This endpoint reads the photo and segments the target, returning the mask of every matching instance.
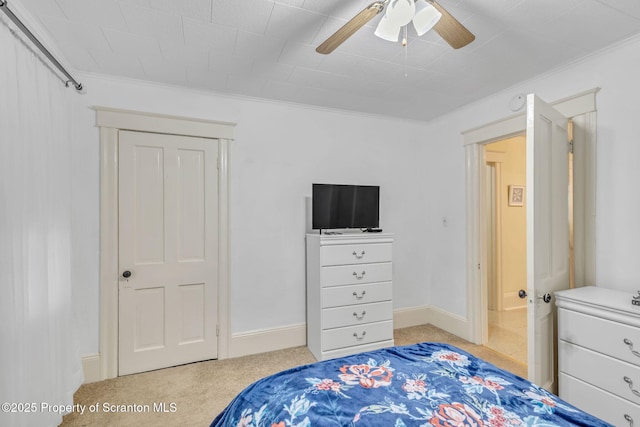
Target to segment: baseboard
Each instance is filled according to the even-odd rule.
[[[470,341],[470,324],[468,319],[467,319],[434,306],[428,306],[429,317],[428,318],[428,323],[468,341]]]
[[[231,335],[228,358],[238,357],[306,345],[306,324],[299,324],[286,327],[267,329],[235,334]],[[468,320],[433,306],[423,306],[417,307],[393,310],[394,329],[431,324],[464,339],[468,339],[469,331]],[[101,363],[99,353],[82,356],[82,364],[84,376],[84,383],[96,382],[101,380]]]
[[[430,315],[430,307],[426,306],[421,307],[403,308],[394,310],[393,315],[394,329],[398,329],[422,325],[429,323]]]
[[[246,333],[232,334],[229,349],[229,357],[238,357],[306,345],[306,324],[300,324],[287,327],[261,330]],[[394,329],[430,324],[467,340],[469,335],[469,323],[466,319],[433,306],[423,306],[414,308],[396,309],[393,314]]]
[[[306,324],[299,324],[286,327],[254,331],[246,333],[232,334],[229,346],[229,358],[237,357],[294,347],[306,345]]]
[[[526,303],[526,299],[520,299],[518,292],[505,292],[503,295],[503,310],[513,310],[527,307]]]
[[[91,354],[82,356],[81,360],[84,377],[83,383],[85,384],[100,381],[101,379],[101,362],[99,354]]]

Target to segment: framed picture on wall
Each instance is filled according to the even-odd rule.
[[[520,185],[509,185],[508,192],[508,206],[524,206],[524,197],[525,187]]]

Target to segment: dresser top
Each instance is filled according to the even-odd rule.
[[[634,323],[640,323],[640,306],[632,305],[632,298],[634,294],[630,292],[617,290],[596,286],[587,286],[568,290],[560,291],[555,293],[557,307],[569,309],[612,319],[624,316]]]
[[[391,243],[393,240],[393,234],[380,232],[367,232],[355,231],[353,232],[345,232],[341,234],[314,234],[308,233],[306,236],[308,240],[314,241],[319,241],[322,245],[343,244],[374,243]]]

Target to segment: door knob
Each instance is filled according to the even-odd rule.
[[[128,278],[131,277],[132,273],[128,270],[127,270],[123,272],[122,275],[124,278]]]
[[[540,299],[546,303],[548,303],[550,302],[552,298],[550,294],[548,293],[546,293],[546,294],[538,296],[538,299]]]
[[[527,293],[524,289],[520,289],[522,290],[519,290],[518,295],[520,299],[523,299],[527,297]]]

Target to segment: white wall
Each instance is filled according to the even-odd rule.
[[[597,87],[602,89],[597,95],[598,125],[597,146],[596,249],[596,276],[598,285],[634,292],[640,288],[640,270],[636,267],[639,256],[640,223],[637,219],[640,208],[640,192],[635,187],[640,180],[640,145],[638,141],[640,133],[640,103],[635,97],[640,95],[640,81],[637,77],[637,71],[640,67],[640,38],[636,37],[599,53],[471,104],[431,122],[428,129],[430,149],[436,148],[446,158],[451,160],[451,168],[438,167],[439,171],[450,181],[451,194],[433,194],[433,205],[446,207],[457,212],[464,212],[464,169],[461,132],[512,115],[508,107],[509,100],[519,93],[536,93],[544,99],[551,102]],[[450,277],[449,284],[444,280],[430,283],[430,303],[451,312],[465,316],[465,306],[456,303],[466,298],[466,284],[463,272],[465,267],[464,251],[465,247],[464,222],[450,224],[455,240],[450,242],[438,241],[438,245],[445,243],[442,263],[431,264],[430,275],[437,277]]]
[[[99,141],[92,105],[231,122],[237,123],[230,152],[231,292],[231,333],[238,333],[305,323],[305,197],[310,196],[312,182],[372,184],[381,186],[381,227],[395,234],[394,258],[395,308],[425,306],[428,302],[426,255],[420,238],[429,235],[420,228],[427,211],[433,208],[428,201],[430,191],[424,188],[429,161],[418,156],[427,139],[426,124],[287,104],[225,96],[92,75],[79,75],[88,94],[76,97],[76,124],[74,168],[74,211],[80,231],[74,235],[79,280],[74,293],[81,327],[82,353],[89,354],[98,352],[99,151]]]

